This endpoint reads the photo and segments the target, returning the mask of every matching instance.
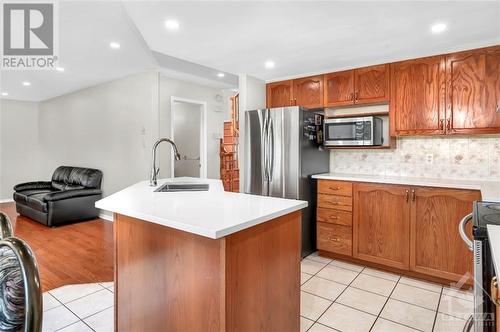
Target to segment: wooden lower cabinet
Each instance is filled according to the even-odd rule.
[[[331,224],[319,222],[317,224],[317,246],[319,250],[322,250],[350,256],[352,255],[352,228],[348,226]]]
[[[469,190],[368,183],[352,183],[352,206],[348,205],[351,197],[345,197],[343,205],[330,205],[342,201],[339,196],[334,195],[318,194],[317,224],[318,237],[317,248],[322,251],[351,256],[356,260],[372,263],[376,266],[385,266],[402,272],[407,271],[410,275],[422,277],[428,276],[431,281],[439,280],[456,282],[462,280],[470,285],[472,278],[462,278],[468,273],[472,277],[473,256],[459,236],[458,226],[461,219],[472,211],[473,201],[482,199],[478,190]],[[324,188],[329,188],[330,184],[323,182],[320,191],[326,192]],[[469,226],[469,237],[472,230]],[[352,242],[348,240],[352,234]]]
[[[459,236],[458,228],[460,220],[472,211],[472,205],[473,201],[482,199],[478,191],[437,188],[427,188],[417,187],[412,189],[411,199],[410,258],[410,270],[450,280],[459,281],[467,272],[472,278],[473,256]],[[469,227],[469,233],[473,230]]]
[[[404,186],[364,183],[356,183],[353,187],[353,256],[356,258],[405,270],[409,269],[409,233],[410,215],[408,194],[408,188]]]

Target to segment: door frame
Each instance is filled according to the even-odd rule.
[[[175,116],[174,107],[175,103],[184,103],[193,104],[201,106],[200,111],[201,120],[200,125],[201,129],[200,138],[200,178],[207,178],[207,102],[184,98],[181,97],[171,96],[170,111],[170,134],[171,138],[175,143],[175,135],[174,124]],[[175,166],[174,154],[172,153],[170,158],[171,160],[171,177],[175,176],[174,170]]]

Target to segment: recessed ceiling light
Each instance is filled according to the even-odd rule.
[[[226,75],[223,73],[219,73],[216,75],[220,78],[224,77]]]
[[[30,82],[26,81],[22,82],[22,85],[25,86],[29,86],[32,84]]]
[[[61,67],[57,67],[56,70],[60,72],[64,72],[65,70],[65,68]]]
[[[113,49],[118,49],[120,48],[120,44],[117,42],[112,42],[108,45]]]
[[[431,26],[431,29],[432,33],[436,34],[444,32],[446,30],[447,26],[445,23],[436,23]]]
[[[8,96],[8,93],[6,92],[2,92],[1,95],[4,96]]]
[[[266,61],[264,65],[265,65],[265,68],[270,69],[274,68],[275,66],[275,65],[274,61],[270,60],[269,60],[267,61]]]
[[[178,21],[171,19],[165,21],[165,27],[170,30],[178,30],[180,25]]]

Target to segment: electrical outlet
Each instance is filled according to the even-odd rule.
[[[426,154],[426,163],[429,164],[433,164],[433,154]]]

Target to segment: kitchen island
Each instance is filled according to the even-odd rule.
[[[307,202],[301,201],[225,192],[220,180],[178,178],[159,181],[158,187],[150,187],[147,181],[138,183],[97,202],[95,207],[114,212],[115,259],[115,331],[249,331],[266,330],[299,331],[300,299],[300,255],[301,209],[307,206]],[[191,192],[154,192],[166,181],[208,183],[210,187],[209,191]]]

